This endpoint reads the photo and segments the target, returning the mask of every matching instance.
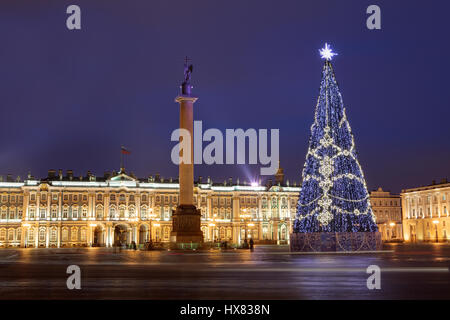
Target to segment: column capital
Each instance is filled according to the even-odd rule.
[[[183,95],[180,95],[175,98],[175,102],[182,103],[180,102],[187,101],[192,101],[193,103],[197,101],[198,99],[198,97],[187,96]]]

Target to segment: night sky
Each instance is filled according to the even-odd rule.
[[[398,193],[403,188],[426,185],[450,176],[450,156],[449,53],[450,49],[448,16],[450,5],[449,1],[277,0],[166,0],[44,1],[2,0],[0,4],[0,174],[24,177],[29,170],[35,177],[45,177],[48,169],[72,169],[78,177],[90,170],[100,176],[106,170],[120,169],[120,145],[126,145],[132,153],[126,160],[126,168],[141,178],[159,172],[163,178],[177,177],[178,169],[170,160],[170,152],[175,143],[170,141],[170,133],[178,126],[179,108],[174,101],[183,77],[183,57],[192,57],[194,94],[200,98],[195,105],[195,120],[202,120],[204,129],[217,127],[224,132],[226,128],[280,128],[280,161],[289,181],[300,181],[318,92],[323,62],[317,51],[328,41],[338,54],[333,63],[369,189],[379,187]],[[252,179],[260,166],[205,165],[195,167],[195,175],[210,176],[215,183],[228,178]],[[72,32],[66,28],[66,7],[71,4],[80,5],[82,12],[82,30]],[[366,28],[366,9],[371,3],[381,6],[382,30],[372,31]]]

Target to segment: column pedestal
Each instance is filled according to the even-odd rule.
[[[173,212],[172,219],[173,227],[171,235],[171,242],[178,248],[197,248],[203,241],[203,233],[200,228],[201,215],[200,210],[196,209],[195,205],[179,205],[174,213]]]

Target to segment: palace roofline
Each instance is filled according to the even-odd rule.
[[[403,193],[412,192],[421,191],[437,189],[437,188],[450,187],[450,181],[449,183],[445,177],[444,179],[442,179],[440,183],[437,183],[433,180],[431,184],[426,186],[415,187],[415,188],[402,189],[402,195]]]
[[[18,179],[14,180],[8,175],[7,181],[0,181],[0,188],[10,188],[33,187],[41,185],[47,185],[55,187],[91,187],[95,188],[104,187],[120,187],[159,189],[179,189],[179,179],[164,179],[158,174],[144,178],[136,178],[133,173],[127,174],[123,168],[118,172],[113,171],[112,173],[107,172],[102,176],[95,176],[89,170],[86,176],[75,177],[72,170],[67,170],[66,175],[62,175],[62,169],[56,174],[56,170],[49,170],[47,178],[37,179],[30,175],[23,182]],[[237,191],[266,192],[270,191],[289,192],[300,192],[300,186],[290,186],[289,182],[285,183],[273,183],[270,178],[264,185],[254,185],[247,182],[240,183],[238,178],[234,183],[231,178],[221,183],[212,181],[209,176],[205,182],[201,176],[194,182],[194,186],[202,190],[225,191]]]

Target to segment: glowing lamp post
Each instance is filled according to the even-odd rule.
[[[247,209],[242,209],[243,213],[241,213],[240,217],[242,218],[240,219],[244,219],[245,227],[245,239],[247,239],[247,219],[251,218],[251,215],[247,213]]]
[[[438,227],[439,222],[438,220],[434,220],[433,223],[435,225],[436,235],[436,244],[438,241],[438,230],[437,225]]]

